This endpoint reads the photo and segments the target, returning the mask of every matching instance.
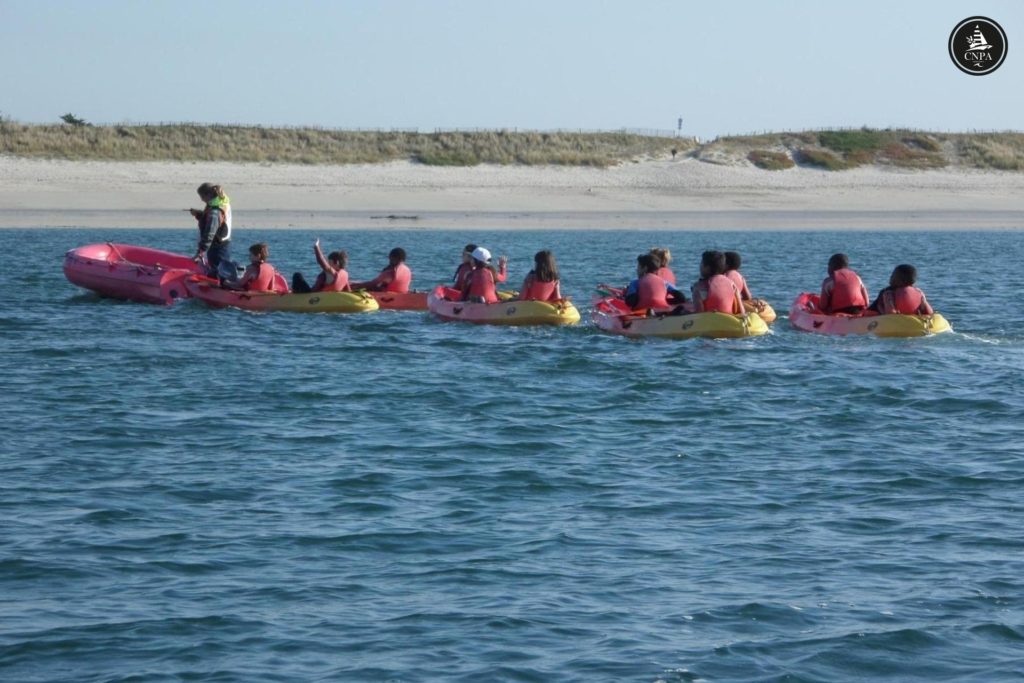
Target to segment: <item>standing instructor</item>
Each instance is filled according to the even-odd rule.
[[[216,273],[219,263],[230,259],[229,248],[232,220],[230,200],[221,186],[203,182],[196,191],[205,205],[204,210],[190,209],[191,214],[198,221],[199,237],[196,253],[193,258],[197,263],[205,260],[211,272]]]

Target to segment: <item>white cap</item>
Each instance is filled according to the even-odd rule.
[[[478,247],[473,251],[471,255],[473,259],[479,260],[485,263],[491,261],[491,253],[487,249],[482,247]]]

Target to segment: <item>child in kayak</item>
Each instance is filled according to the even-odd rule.
[[[650,253],[637,256],[637,279],[631,280],[624,293],[624,299],[627,305],[634,310],[643,309],[666,310],[686,302],[685,294],[669,283],[661,276],[657,274],[661,264],[658,258]]]
[[[496,283],[504,282],[507,278],[507,257],[499,257],[499,269],[496,270],[490,262],[492,257],[490,251],[482,247],[477,247],[471,254],[473,268],[462,291],[462,300],[475,303],[496,303],[500,300],[496,290]]]
[[[667,248],[651,248],[649,252],[659,261],[660,265],[655,274],[662,278],[671,285],[676,285],[676,278],[673,272],[669,267],[671,260],[671,251]]]
[[[732,280],[724,275],[726,266],[725,255],[719,251],[705,251],[702,255],[700,267],[701,278],[692,287],[694,307],[696,312],[718,312],[730,314],[741,314],[745,312],[739,290]]]
[[[734,283],[739,291],[743,301],[749,301],[753,299],[744,277],[739,271],[742,261],[739,253],[734,251],[724,251],[726,272],[724,274]]]
[[[876,299],[868,309],[881,314],[930,315],[935,314],[921,289],[914,287],[917,277],[917,272],[915,266],[908,264],[899,264],[892,272],[888,286],[880,291]]]
[[[411,271],[405,263],[406,253],[404,249],[397,247],[389,251],[389,264],[381,270],[377,277],[369,281],[349,283],[352,290],[365,289],[372,291],[383,291],[397,293],[408,293],[411,283],[412,275]]]
[[[274,285],[276,270],[266,261],[269,256],[269,249],[267,243],[255,243],[249,249],[251,262],[240,279],[234,282],[224,283],[227,288],[258,292],[267,292],[274,291]]]
[[[314,246],[314,252],[316,259],[322,270],[311,287],[300,272],[293,273],[292,282],[292,291],[299,293],[319,292],[324,291],[328,292],[351,291],[348,274],[346,270],[349,255],[344,251],[333,251],[325,258],[320,246],[320,240],[316,239]]]
[[[869,299],[867,290],[859,276],[849,268],[848,257],[842,253],[836,253],[831,256],[828,262],[828,276],[822,283],[819,301],[819,307],[822,313],[829,314],[839,313],[856,314],[861,314],[868,305]]]
[[[529,272],[524,280],[519,297],[520,300],[555,301],[562,299],[560,288],[559,275],[554,255],[551,251],[545,250],[536,253],[534,258],[535,262],[535,268]]]
[[[476,250],[477,245],[470,243],[465,246],[461,256],[461,262],[457,268],[453,277],[453,284],[452,288],[461,291],[463,290],[473,269],[472,253]]]

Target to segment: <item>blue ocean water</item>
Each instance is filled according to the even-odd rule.
[[[1024,321],[1016,309],[1024,233],[482,231],[322,232],[326,249],[348,249],[353,277],[370,277],[395,245],[405,247],[419,287],[449,279],[466,241],[510,256],[511,281],[519,282],[537,249],[552,248],[585,321],[575,328],[492,328],[443,323],[416,311],[334,316],[211,311],[193,300],[166,307],[103,300],[68,284],[60,270],[64,250],[107,239],[188,253],[195,234],[186,230],[2,230],[0,332],[0,681],[40,681],[1012,681],[1024,679]],[[748,340],[638,341],[603,335],[588,323],[592,285],[628,279],[638,254],[653,246],[671,247],[679,281],[689,283],[704,248],[738,249],[751,287],[781,313],[771,336]],[[782,317],[797,292],[816,289],[832,252],[845,250],[873,293],[900,261],[918,265],[921,286],[957,332],[928,339],[829,338],[795,332]],[[315,274],[309,231],[238,231],[235,252],[264,239],[278,268]]]

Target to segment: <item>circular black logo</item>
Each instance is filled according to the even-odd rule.
[[[976,16],[961,21],[953,30],[949,39],[949,53],[954,64],[963,72],[972,75],[986,75],[996,70],[1004,61],[1007,51],[1007,38],[1001,26],[994,21],[985,17]]]

